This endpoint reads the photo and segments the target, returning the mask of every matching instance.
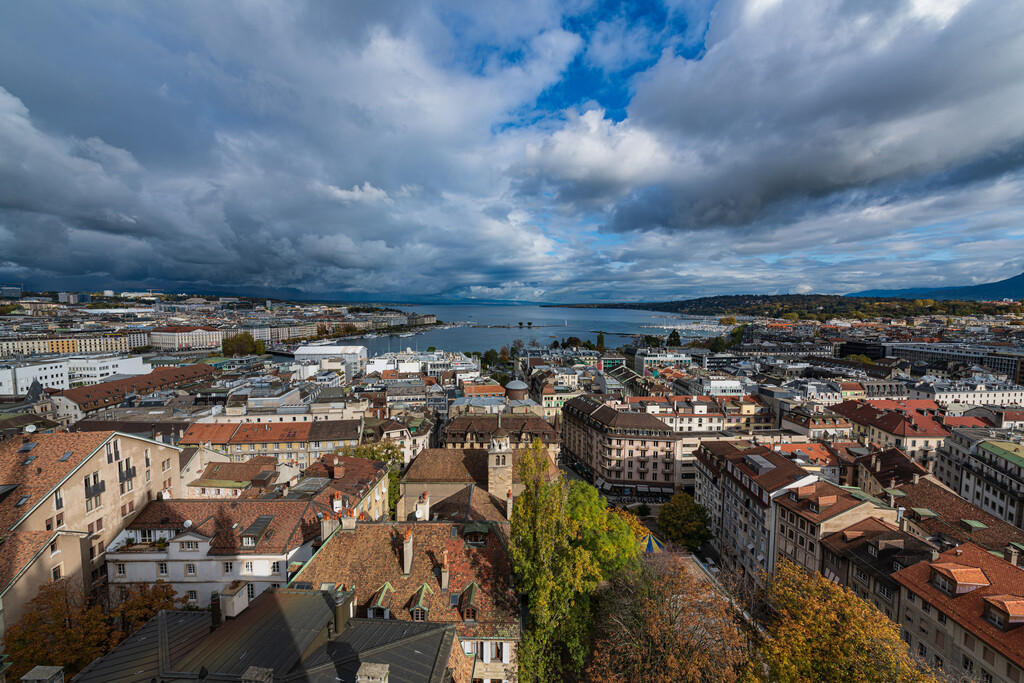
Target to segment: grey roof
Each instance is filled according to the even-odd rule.
[[[162,611],[106,655],[93,661],[73,679],[75,683],[122,683],[148,682],[158,675],[159,642],[163,641],[168,650],[169,660],[174,661],[198,644],[210,631],[211,618],[209,612]]]
[[[391,619],[351,619],[340,637],[330,642],[313,655],[306,666],[283,679],[290,682],[327,683],[354,683],[361,662],[369,662],[389,665],[389,682],[394,683],[441,683],[444,679],[455,636],[455,625],[420,623]]]
[[[526,383],[520,380],[513,380],[506,385],[506,389],[517,390],[525,390],[529,388]]]

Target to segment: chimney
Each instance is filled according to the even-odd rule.
[[[880,459],[876,455],[872,455],[872,463],[874,467],[876,473],[881,471],[882,464]]]
[[[449,588],[449,582],[450,574],[448,564],[448,552],[446,548],[442,554],[441,581],[441,590],[446,592]]]
[[[336,458],[333,470],[333,479],[340,479],[344,478],[345,472],[345,468],[344,464],[337,461]]]
[[[217,628],[223,621],[219,592],[213,591],[211,595],[210,605],[211,619],[211,631]]]
[[[389,664],[362,662],[359,667],[356,674],[356,683],[388,683],[389,679]]]
[[[426,491],[422,491],[415,506],[415,517],[417,521],[429,521],[430,503],[429,493]]]
[[[913,484],[918,484],[920,480],[920,473],[913,473],[912,478]]]
[[[343,512],[339,513],[341,521],[341,526],[342,530],[354,530],[356,527],[356,520],[353,508],[346,508]]]
[[[251,665],[242,674],[241,679],[241,683],[273,683],[274,672],[272,668],[262,667]]]
[[[321,539],[324,543],[328,538],[338,527],[338,521],[334,516],[326,515],[320,519],[320,531]]]
[[[933,562],[939,559],[939,555],[940,555],[939,551],[937,549],[933,549],[930,551],[931,557],[931,561]]]
[[[411,574],[413,554],[413,546],[412,529],[407,527],[405,534],[403,550],[403,575],[407,576]]]
[[[505,510],[506,514],[506,518],[511,522],[513,511],[513,505],[514,501],[511,489],[509,489],[507,493],[506,503]]]
[[[1004,558],[1011,564],[1015,566],[1019,566],[1019,551],[1015,546],[1011,545],[1007,545],[1004,550]]]

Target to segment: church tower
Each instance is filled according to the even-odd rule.
[[[513,462],[509,431],[501,427],[499,422],[499,427],[492,433],[488,453],[488,491],[499,499],[503,497],[507,491],[511,489],[513,478]]]

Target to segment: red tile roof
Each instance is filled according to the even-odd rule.
[[[214,375],[214,370],[209,364],[201,363],[187,366],[157,368],[149,374],[101,383],[95,385],[63,390],[60,394],[78,405],[84,411],[116,406],[129,394],[147,395],[156,391],[175,387],[182,384],[208,379]]]
[[[185,446],[190,445],[199,445],[208,443],[219,445],[225,445],[229,443],[239,425],[238,423],[196,423],[191,425],[179,441],[179,445]]]
[[[311,427],[311,423],[264,423],[262,424],[240,424],[228,442],[232,444],[261,443],[299,442],[308,442]]]
[[[1020,667],[1024,668],[1024,629],[1012,628],[1004,631],[984,618],[986,599],[1005,600],[1007,596],[1019,599],[1024,595],[1024,570],[995,556],[973,543],[965,543],[941,554],[935,562],[921,562],[894,573],[892,578],[918,595],[952,620]],[[932,569],[950,565],[966,568],[957,572],[971,572],[970,577],[978,581],[983,575],[987,585],[953,596],[930,583]]]
[[[509,583],[511,565],[506,548],[493,528],[486,534],[486,544],[482,547],[469,546],[464,539],[465,525],[446,522],[359,523],[354,530],[339,529],[295,577],[292,582],[309,582],[315,590],[323,583],[344,584],[354,590],[361,616],[387,583],[393,589],[385,599],[389,604],[392,618],[411,620],[411,609],[423,592],[429,622],[455,624],[462,639],[487,638],[519,639],[519,615],[515,595]],[[474,622],[463,621],[460,604],[450,604],[453,595],[461,601],[469,599],[469,589],[474,583],[473,598],[478,615]],[[413,548],[412,572],[403,576],[402,554],[406,532],[411,532]],[[446,555],[449,574],[449,590],[442,590],[438,576]]]

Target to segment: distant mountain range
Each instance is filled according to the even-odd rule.
[[[1016,276],[995,282],[980,285],[938,288],[916,288],[892,290],[869,290],[852,293],[846,296],[857,297],[891,297],[907,299],[922,299],[980,301],[1000,300],[1006,298],[1018,300],[1024,300],[1024,273]]]

